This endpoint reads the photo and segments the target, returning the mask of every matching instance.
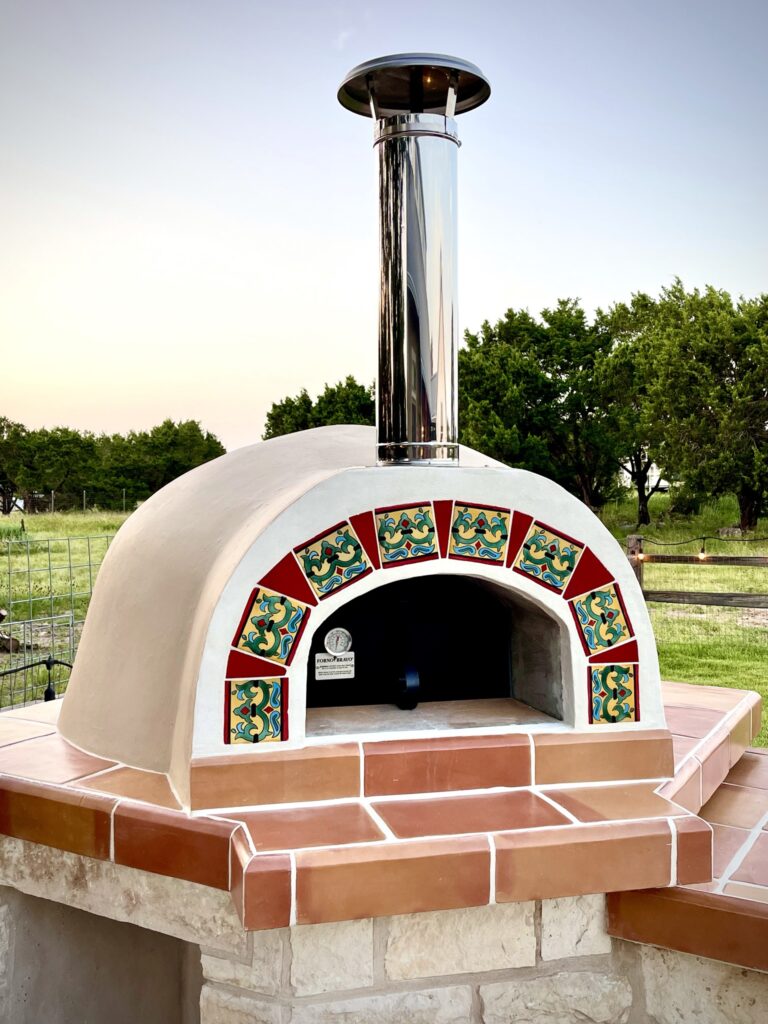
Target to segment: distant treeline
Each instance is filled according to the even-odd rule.
[[[526,310],[510,309],[495,325],[485,322],[477,334],[467,332],[459,357],[460,441],[509,465],[539,472],[559,482],[593,508],[600,508],[629,479],[637,492],[639,525],[649,523],[648,499],[664,480],[670,485],[677,510],[694,512],[703,499],[731,492],[738,497],[742,529],[751,529],[768,509],[768,295],[734,301],[727,292],[710,287],[687,291],[679,279],[656,298],[640,292],[589,319],[577,300],[564,299],[535,317]],[[313,401],[305,390],[274,404],[267,417],[265,438],[328,423],[373,423],[373,391],[349,376]]]
[[[87,506],[107,509],[132,508],[178,476],[224,453],[225,449],[214,435],[202,429],[197,421],[174,422],[169,419],[148,431],[96,435],[63,427],[34,430],[0,416],[0,510],[5,515],[20,505],[27,512],[49,510],[52,502],[57,510],[82,507],[84,495]]]

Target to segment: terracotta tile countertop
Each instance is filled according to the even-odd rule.
[[[192,764],[190,808],[182,808],[166,776],[104,761],[68,745],[56,731],[57,702],[0,713],[0,833],[67,851],[230,891],[247,930],[600,892],[622,892],[619,900],[681,894],[750,906],[732,886],[768,893],[763,829],[768,811],[768,754],[743,753],[759,728],[760,698],[744,691],[666,684],[665,700],[672,741],[667,731],[514,734],[328,744],[302,750]],[[681,888],[689,882],[711,887],[713,833],[718,894]],[[620,930],[624,904],[612,902],[612,926]]]

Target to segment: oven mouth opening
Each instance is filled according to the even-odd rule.
[[[562,634],[560,623],[504,586],[472,576],[434,575],[391,582],[347,602],[326,620],[313,637],[308,663],[306,738],[381,733],[456,731],[559,724],[563,721]],[[341,646],[353,673],[344,678],[327,678],[328,665],[335,669],[334,652]]]

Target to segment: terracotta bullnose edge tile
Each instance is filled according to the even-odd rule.
[[[762,971],[768,970],[768,907],[698,890],[674,888],[667,891],[623,892],[610,895],[607,902],[607,930],[610,935],[635,942],[654,945]]]
[[[730,766],[730,734],[725,727],[719,727],[702,742],[694,755],[700,764],[702,771],[701,777],[702,789],[702,806],[707,802],[727,777]]]
[[[65,787],[0,776],[0,833],[10,836],[93,858],[107,860],[110,856],[111,816],[117,798],[96,794],[76,793]]]
[[[290,854],[257,854],[248,863],[243,874],[243,925],[248,930],[262,930],[288,926],[291,922],[291,878],[292,870]]]
[[[230,839],[237,824],[203,817],[194,818],[180,812],[124,801],[117,806],[114,817],[114,859],[116,863],[154,873],[187,880],[214,888],[230,890]]]
[[[562,897],[629,889],[666,886],[670,884],[671,852],[672,837],[667,820],[656,820],[572,827],[567,829],[496,834],[496,901],[505,902]]]
[[[676,829],[677,840],[676,882],[681,885],[711,881],[713,876],[713,830],[709,824],[695,815],[670,819],[671,825]]]
[[[229,886],[232,899],[241,921],[244,922],[244,875],[248,864],[255,854],[249,841],[246,826],[242,825],[235,828],[230,839],[229,866]]]
[[[698,760],[694,757],[686,760],[677,770],[674,778],[665,783],[656,790],[658,795],[696,814],[702,806],[701,766]]]
[[[762,714],[763,702],[761,697],[752,705],[752,738],[757,737],[761,730],[762,720]]]
[[[486,905],[490,898],[490,846],[485,836],[432,840],[418,840],[399,843],[386,843],[362,847],[341,847],[325,850],[307,850],[296,852],[297,876],[296,886],[297,924],[308,924],[452,909]]]
[[[724,893],[727,897],[731,897],[740,901],[748,901],[754,904],[763,904],[768,905],[768,887],[757,885],[752,883],[734,882],[729,882],[724,888]]]
[[[579,733],[535,734],[533,738],[535,747],[535,784],[547,784],[610,781],[672,777],[674,773],[674,754],[671,733],[665,729],[602,733]]]
[[[191,804],[193,810],[217,807],[252,806],[267,804],[299,802],[360,796],[360,755],[357,743],[320,745],[287,751],[257,750],[244,756],[232,755],[225,758],[195,760],[191,766]]]
[[[371,796],[391,795],[500,787],[520,787],[531,785],[531,756],[528,736],[516,734],[505,736],[473,736],[420,740],[364,742],[365,794]]]
[[[730,759],[729,768],[733,767],[739,760],[751,743],[753,737],[752,726],[752,702],[745,702],[746,706],[741,716],[730,724]]]

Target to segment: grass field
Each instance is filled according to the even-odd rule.
[[[768,609],[737,609],[651,603],[649,607],[659,649],[662,677],[667,680],[754,689],[761,693],[768,709]],[[86,567],[89,555],[87,538],[112,536],[127,517],[122,513],[71,512],[26,517],[22,534],[18,514],[0,521],[0,607],[7,607],[9,599],[8,570],[22,570],[11,578],[12,584],[28,586],[26,554],[19,546],[3,544],[4,540],[29,539],[36,542],[54,540],[54,544],[31,544],[30,553],[32,611],[36,615],[74,608],[76,618],[84,617],[94,566]],[[707,503],[698,516],[676,517],[670,513],[667,495],[655,495],[651,502],[652,526],[635,530],[635,505],[631,497],[607,506],[600,517],[622,545],[629,533],[642,532],[646,552],[699,554],[702,536],[716,536],[719,528],[738,523],[738,507],[733,497]],[[705,561],[692,566],[645,565],[645,589],[768,593],[768,569],[712,566]],[[704,543],[708,554],[768,554],[768,520],[762,519],[754,535],[764,540],[752,544],[709,539]],[[96,569],[106,548],[106,540],[90,542],[90,558]],[[695,538],[689,544],[672,547],[656,546],[653,541],[668,543]],[[768,747],[768,714],[758,743]],[[54,569],[48,577],[48,560],[50,552]]]

